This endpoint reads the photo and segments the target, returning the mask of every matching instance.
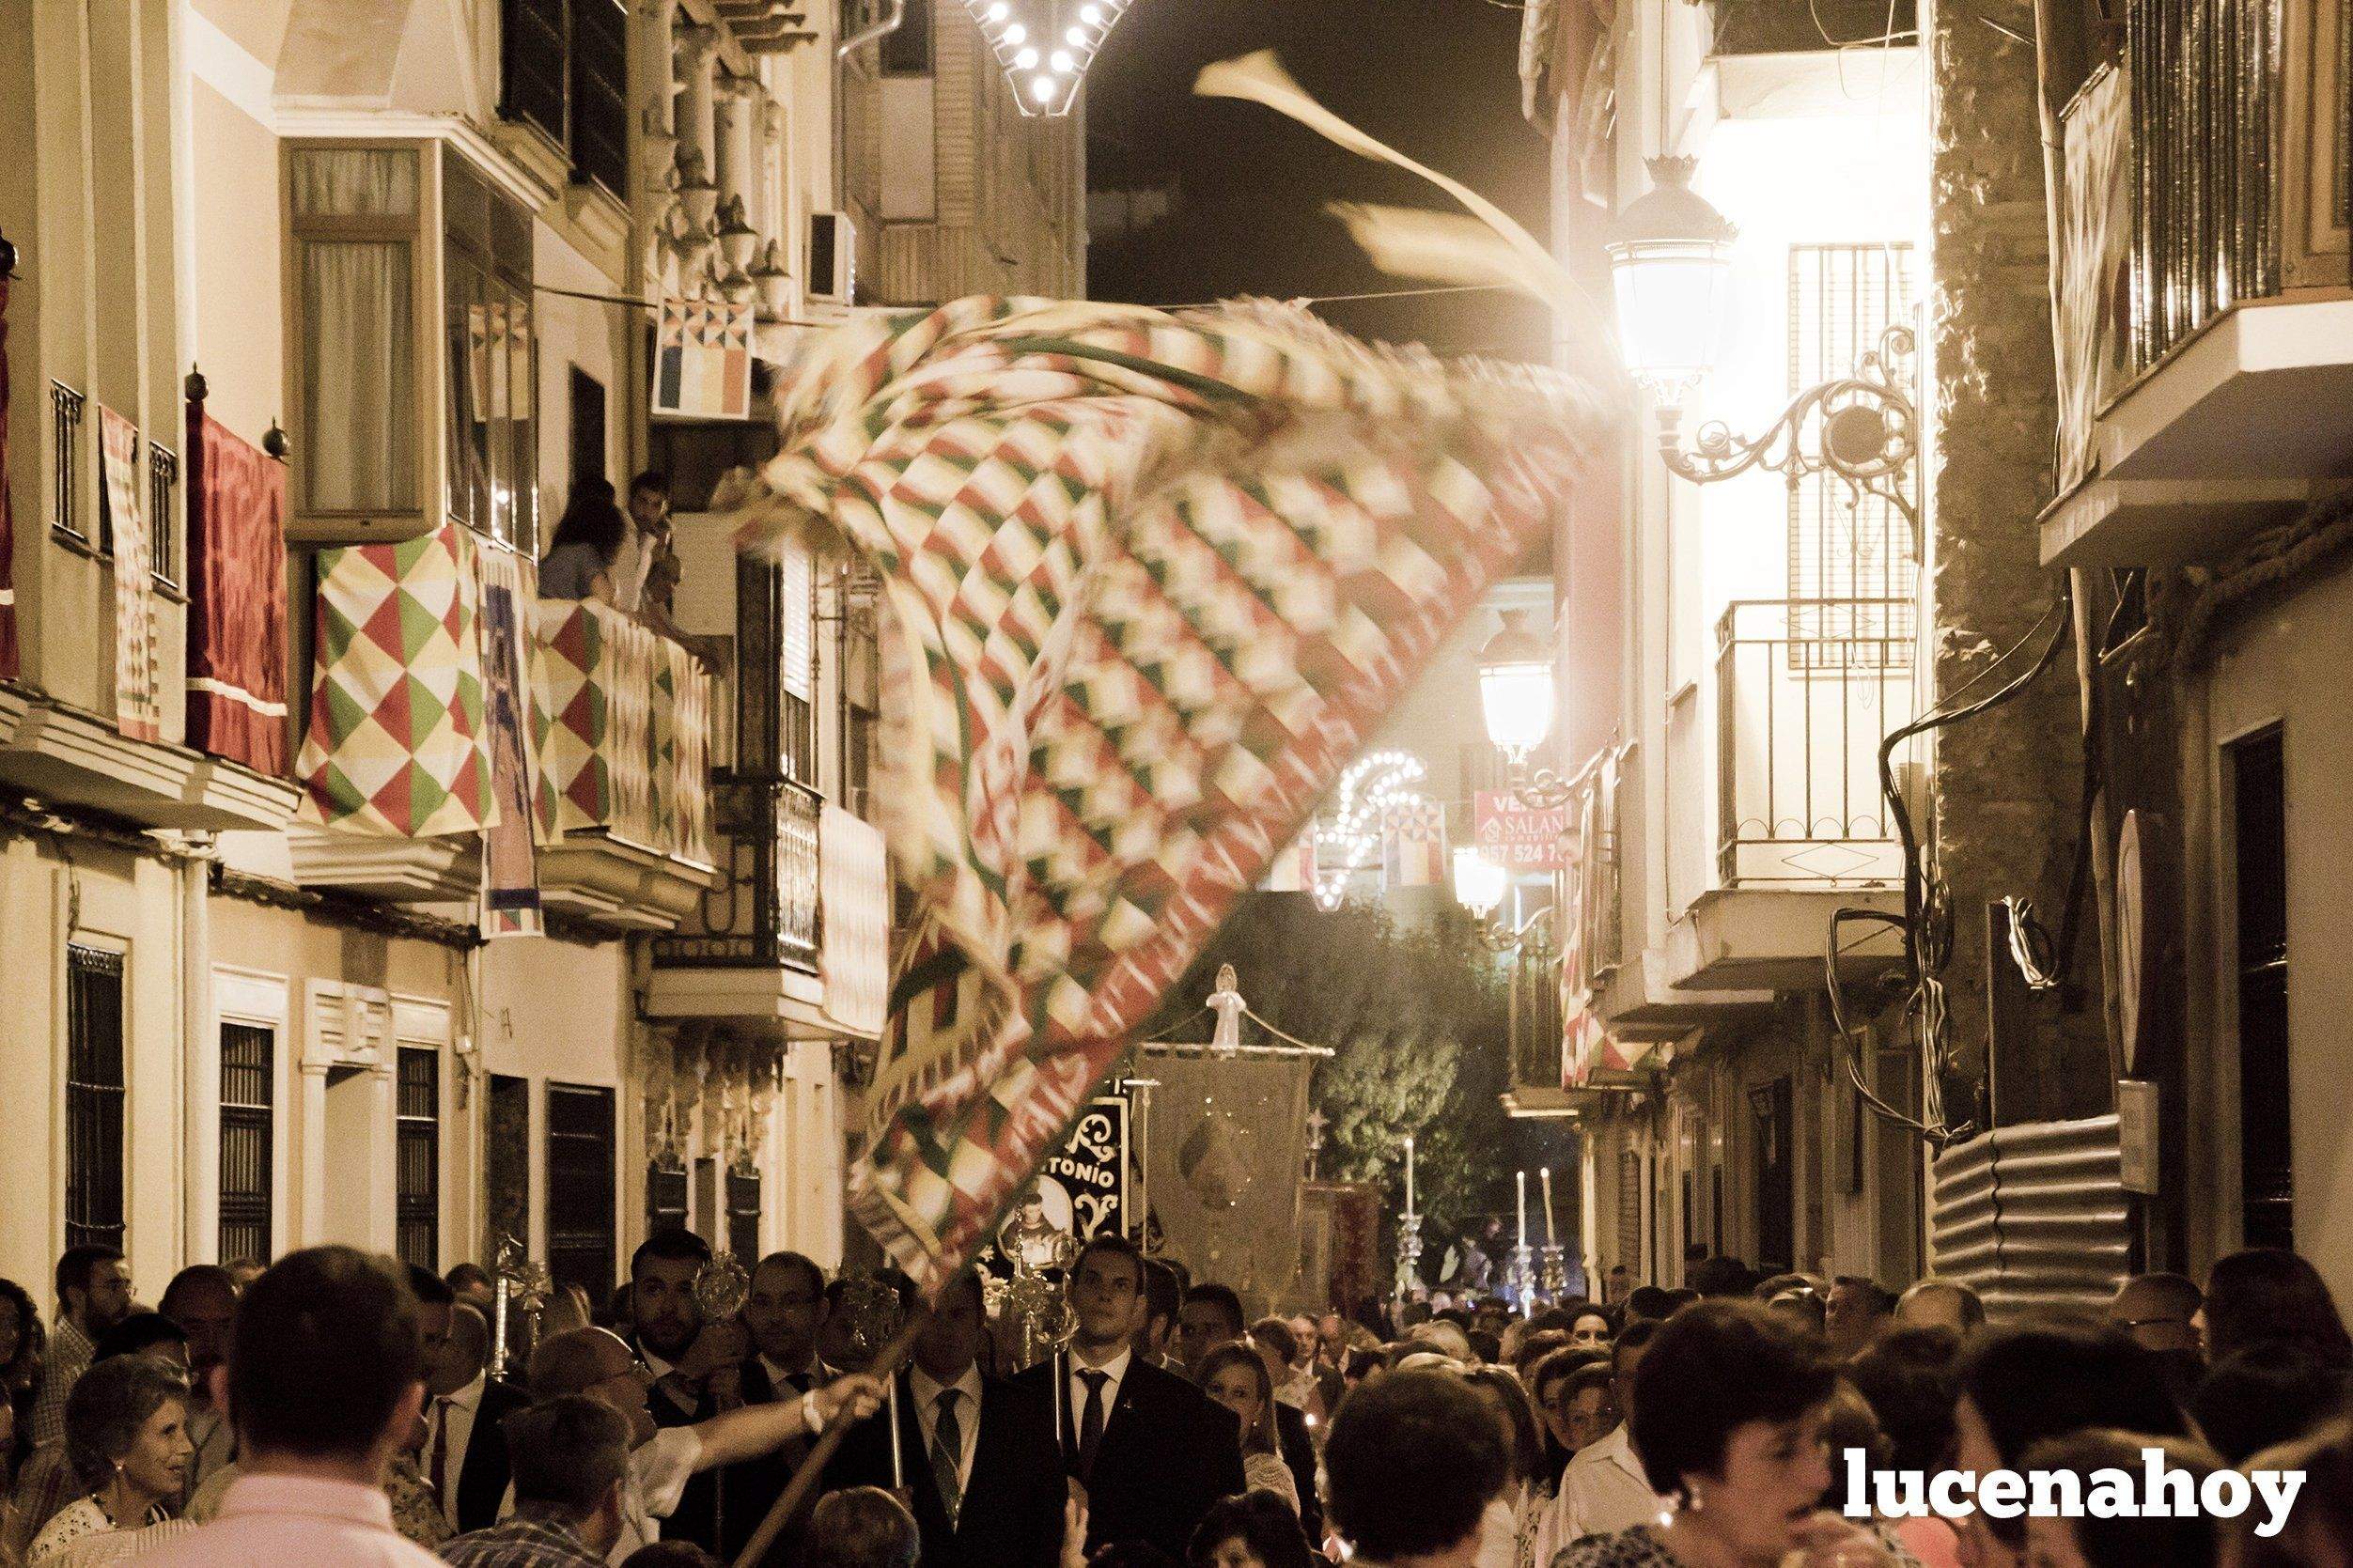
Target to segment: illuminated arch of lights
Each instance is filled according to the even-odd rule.
[[[964,0],[1006,76],[1021,112],[1027,116],[1059,117],[1068,114],[1092,60],[1134,0]]]
[[[1313,891],[1317,908],[1329,912],[1341,906],[1350,876],[1379,862],[1386,816],[1393,807],[1423,803],[1425,797],[1413,786],[1426,776],[1421,760],[1402,751],[1385,750],[1365,754],[1342,773],[1334,801],[1334,815],[1315,825],[1317,866]]]

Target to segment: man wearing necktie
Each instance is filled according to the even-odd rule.
[[[1144,1262],[1134,1246],[1119,1236],[1099,1236],[1087,1243],[1071,1271],[1067,1292],[1078,1326],[1068,1350],[1015,1379],[1014,1388],[1052,1400],[1057,1406],[1065,1469],[1088,1494],[1088,1553],[1109,1543],[1142,1540],[1182,1560],[1195,1525],[1214,1501],[1246,1490],[1235,1416],[1183,1379],[1133,1355],[1131,1340],[1144,1308]]]
[[[970,1272],[949,1281],[912,1346],[909,1366],[896,1380],[898,1464],[891,1463],[891,1416],[882,1411],[851,1430],[825,1474],[828,1489],[866,1485],[898,1489],[918,1521],[924,1568],[1054,1568],[1060,1560],[1067,1482],[1051,1458],[1055,1450],[1052,1416],[1041,1398],[983,1376],[976,1360],[988,1332],[980,1281]]]
[[[412,1288],[419,1297],[429,1399],[424,1413],[429,1426],[422,1459],[428,1483],[452,1532],[477,1530],[493,1523],[509,1481],[510,1465],[502,1428],[506,1417],[531,1403],[523,1389],[489,1375],[490,1335],[487,1321],[473,1306],[458,1302],[449,1287],[428,1270],[412,1268]]]

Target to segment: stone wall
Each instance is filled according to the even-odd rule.
[[[1978,8],[1922,7],[1931,67],[1931,176],[1935,287],[1927,311],[1936,444],[1932,460],[1933,667],[1939,692],[1952,693],[2032,628],[2060,590],[2060,576],[2038,566],[2036,514],[2049,500],[2055,411],[2042,163],[2034,49],[1988,24]],[[2079,697],[2066,660],[2010,704],[1940,732],[1935,748],[1936,851],[1953,896],[1954,951],[1945,973],[1957,1072],[1946,1081],[1948,1118],[1972,1117],[1987,1074],[1986,904],[2005,895],[2027,894],[2054,932],[2061,922],[2074,846],[2080,762]],[[1995,1066],[2002,1124],[2105,1110],[2109,1094],[2105,1044],[2100,1032],[2096,964],[2078,965],[2093,991],[2065,1020],[2047,1007],[2037,1037],[2006,1044]],[[2003,5],[2004,25],[2032,36],[2030,8]],[[1971,694],[1983,695],[2024,665],[2032,651]]]

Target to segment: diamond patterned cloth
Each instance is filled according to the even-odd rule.
[[[662,303],[652,389],[653,416],[739,419],[750,418],[755,305],[711,301],[667,298]]]
[[[538,605],[537,705],[539,711],[541,810],[556,833],[599,828],[645,847],[707,863],[710,861],[708,728],[711,681],[709,672],[685,648],[596,601],[543,600]]]
[[[350,831],[414,838],[481,831],[493,818],[488,765],[479,742],[483,725],[481,666],[476,632],[478,581],[471,535],[452,522],[436,534],[397,544],[352,546],[320,551],[316,623],[316,669],[309,731],[296,768],[305,788],[299,814],[307,821]]]
[[[1545,373],[1471,370],[1365,349],[1290,308],[1245,304],[1175,315],[1124,306],[973,299],[825,335],[783,388],[783,440],[744,525],[749,547],[831,527],[884,583],[884,800],[895,862],[914,894],[914,916],[897,961],[891,1027],[867,1100],[868,1154],[850,1175],[851,1209],[919,1283],[934,1288],[973,1252],[1151,1010],[1495,575],[1537,536],[1604,416],[1582,385]]]

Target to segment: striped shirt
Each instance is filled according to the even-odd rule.
[[[91,1363],[94,1351],[93,1342],[70,1316],[60,1310],[50,1342],[31,1418],[31,1436],[35,1447],[63,1442],[65,1436],[64,1408],[73,1387]]]
[[[450,1539],[438,1549],[443,1561],[460,1568],[603,1568],[604,1560],[590,1552],[567,1522],[538,1513],[516,1515],[501,1523]]]

